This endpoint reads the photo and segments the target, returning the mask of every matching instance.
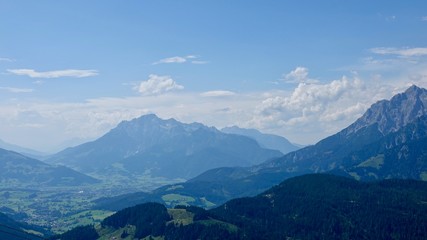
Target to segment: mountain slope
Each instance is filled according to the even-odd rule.
[[[11,151],[17,152],[26,156],[33,158],[43,157],[47,154],[39,152],[35,150],[30,149],[21,147],[14,144],[11,144],[4,141],[0,139],[0,148],[5,149]]]
[[[293,239],[422,239],[427,236],[427,205],[423,204],[427,197],[427,183],[410,180],[392,180],[369,183],[364,183],[331,175],[320,175],[316,174],[302,176],[289,179],[277,186],[253,198],[243,198],[230,201],[218,208],[210,210],[216,217],[237,226],[253,239],[285,239],[289,237]]]
[[[236,199],[229,201],[217,208],[208,211],[195,207],[180,207],[173,209],[166,209],[163,205],[156,203],[148,203],[124,209],[109,217],[102,222],[102,228],[97,230],[101,237],[110,239],[114,237],[126,236],[142,238],[159,237],[166,239],[426,239],[427,235],[427,182],[411,180],[386,180],[375,182],[361,182],[348,178],[324,174],[310,174],[289,179],[257,196]]]
[[[32,240],[36,239],[37,240],[43,239],[42,234],[46,234],[46,232],[42,229],[38,227],[31,226],[27,224],[17,222],[6,215],[2,213],[0,213],[0,239],[15,240],[20,240],[25,239]],[[39,235],[34,235],[29,233],[36,233]]]
[[[187,124],[181,123],[173,119],[163,120],[152,114],[129,121],[125,121],[97,140],[72,148],[66,149],[47,160],[52,163],[63,164],[86,173],[108,178],[115,174],[125,176],[139,176],[145,173],[156,177],[179,178],[191,178],[202,172],[212,168],[226,166],[248,166],[283,155],[278,151],[264,149],[259,146],[256,141],[247,137],[223,133],[214,128],[210,128],[198,123]]]
[[[231,127],[227,127],[220,130],[225,133],[241,135],[249,137],[255,140],[263,147],[269,149],[275,149],[280,151],[284,154],[294,151],[299,149],[299,147],[295,146],[285,138],[277,135],[270,134],[266,134],[262,133],[257,130],[253,129],[248,129],[240,128],[236,126]]]
[[[427,90],[412,86],[403,93],[396,95],[390,100],[381,101],[372,105],[363,116],[347,128],[318,142],[317,144],[289,153],[282,157],[270,160],[258,165],[247,168],[221,168],[209,170],[184,183],[167,186],[152,192],[151,199],[158,199],[165,195],[176,194],[195,199],[194,204],[205,207],[211,207],[198,200],[206,199],[213,203],[218,204],[235,197],[252,196],[263,191],[287,178],[309,173],[315,173],[328,172],[340,175],[350,176],[359,180],[370,180],[395,178],[427,180],[427,125]],[[104,206],[109,205],[104,200]]]
[[[210,183],[218,186],[223,192],[213,191],[209,192],[210,196],[220,200],[229,197],[250,196],[254,193],[258,193],[278,183],[287,178],[309,173],[329,172],[340,175],[350,176],[360,180],[369,180],[395,178],[427,180],[427,151],[425,147],[427,140],[427,90],[412,86],[403,93],[396,95],[389,101],[384,100],[372,105],[363,116],[347,128],[334,135],[326,138],[314,145],[287,154],[281,158],[273,159],[259,165],[248,168],[222,168],[210,170],[192,179],[180,188],[181,193],[190,196],[198,196],[199,192],[193,192],[194,185]]]
[[[321,141],[317,144],[289,154],[281,158],[266,162],[257,167],[263,171],[275,171],[296,172],[301,171],[322,172],[351,167],[359,165],[372,157],[376,157],[386,151],[392,151],[392,149],[402,147],[406,144],[411,142],[422,141],[427,135],[426,128],[427,120],[427,90],[412,86],[403,93],[396,95],[390,101],[384,100],[376,103],[371,106],[361,118],[344,130]],[[365,154],[365,158],[359,159],[352,157],[354,152],[362,152],[372,148],[375,144],[377,151],[370,151],[369,156]],[[420,155],[422,165],[418,172],[418,176],[414,178],[419,180],[422,172],[427,170],[427,160],[425,155]],[[401,171],[398,175],[389,175],[388,178],[411,178]],[[351,161],[347,160],[351,157]]]
[[[344,134],[349,135],[358,131],[359,129],[376,124],[378,131],[385,135],[389,133],[397,131],[404,126],[412,122],[419,117],[427,115],[427,90],[414,85],[410,87],[403,93],[398,94],[394,96],[389,100],[382,100],[372,105],[365,113],[362,117],[343,131]]]
[[[35,188],[50,186],[70,186],[97,183],[96,179],[75,171],[66,167],[60,166],[55,167],[35,159],[30,158],[15,152],[0,149],[0,182],[3,186],[12,187],[37,187]]]

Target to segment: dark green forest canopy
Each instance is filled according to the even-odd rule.
[[[209,210],[190,206],[178,206],[193,215],[191,224],[174,224],[167,210],[162,204],[154,203],[146,203],[122,210],[104,220],[101,226],[119,228],[128,225],[136,225],[136,232],[135,237],[162,236],[166,239],[313,239],[427,239],[427,182],[412,180],[386,180],[374,182],[361,182],[348,178],[325,174],[311,174],[289,179],[257,196],[236,199],[232,200],[217,208]]]

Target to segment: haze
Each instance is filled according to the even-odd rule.
[[[174,118],[183,122],[198,122],[219,128],[236,125],[285,136],[294,143],[311,144],[345,127],[357,119],[373,103],[381,99],[386,99],[414,84],[420,87],[427,87],[427,11],[426,1],[325,1],[199,1],[120,1],[0,1],[0,140],[47,152],[57,151],[61,147],[97,138],[124,120],[129,120],[148,113],[154,113],[163,118]]]

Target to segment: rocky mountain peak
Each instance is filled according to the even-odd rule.
[[[209,131],[219,131],[214,128],[210,128],[200,123],[182,123],[174,119],[175,118],[163,119],[159,118],[156,114],[148,114],[128,121],[124,121],[119,124],[117,128],[113,129],[112,131],[120,132],[122,134],[124,133],[128,136],[132,138],[139,138],[143,136],[149,136],[157,138],[161,135],[165,134],[169,135],[180,134],[184,134],[191,133],[199,129],[203,129]]]
[[[374,124],[378,124],[378,130],[384,135],[396,131],[420,117],[427,114],[427,90],[413,85],[404,92],[396,95],[389,100],[382,100],[372,105],[365,113],[365,114],[349,127],[345,131],[347,135],[356,132],[360,129]]]

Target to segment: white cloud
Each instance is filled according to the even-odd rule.
[[[395,69],[402,69],[394,72],[391,78],[386,72],[372,71],[363,71],[331,81],[312,83],[303,82],[292,86],[292,89],[235,93],[223,90],[203,92],[193,92],[183,91],[178,93],[173,91],[184,88],[168,76],[150,75],[147,80],[136,87],[137,91],[141,90],[141,96],[134,97],[89,99],[83,102],[41,102],[34,99],[28,100],[24,98],[2,99],[0,103],[0,138],[25,146],[47,151],[49,147],[73,138],[94,139],[107,132],[121,121],[131,119],[149,113],[154,113],[163,118],[174,118],[183,122],[200,122],[210,126],[222,127],[236,125],[249,128],[256,128],[264,132],[282,135],[297,143],[311,144],[346,127],[356,120],[373,103],[382,99],[388,99],[393,95],[404,90],[412,84],[427,88],[427,64],[418,64],[408,68],[395,64]],[[307,69],[300,74],[306,78],[310,75]]]
[[[214,91],[210,91],[204,92],[200,94],[203,97],[225,97],[234,96],[235,94],[235,93],[231,91],[220,90],[216,90]]]
[[[368,105],[360,102],[357,102],[357,103],[346,108],[336,109],[338,110],[332,109],[324,112],[319,120],[320,120],[324,122],[334,122],[350,118],[350,119],[362,113],[367,109]]]
[[[318,82],[317,80],[308,78],[308,69],[304,67],[297,67],[289,73],[285,75],[284,76],[284,81],[288,83],[314,83]]]
[[[249,92],[216,98],[203,96],[199,93],[189,92],[148,95],[120,98],[102,98],[92,99],[82,102],[43,102],[16,98],[0,102],[0,126],[1,138],[25,146],[41,150],[49,150],[49,146],[55,146],[59,143],[73,138],[92,139],[98,138],[116,126],[120,121],[132,119],[148,113],[154,113],[163,118],[174,118],[183,122],[200,122],[210,126],[222,127],[236,125],[249,128],[256,128],[264,132],[282,135],[295,142],[306,144],[314,143],[319,140],[340,130],[355,121],[375,101],[389,98],[393,95],[406,89],[409,84],[415,83],[422,87],[427,87],[426,77],[409,82],[406,78],[400,81],[390,82],[379,80],[352,78],[345,77],[330,82],[311,84],[300,83],[290,91]],[[151,75],[150,79],[155,79],[160,77]],[[162,79],[171,79],[162,75]],[[419,74],[426,74],[425,70]]]
[[[403,57],[409,57],[422,56],[427,55],[427,48],[374,48],[370,51],[376,54],[385,55],[397,55]]]
[[[150,74],[152,75],[149,75],[149,79],[141,82],[138,88],[138,90],[141,94],[146,95],[160,94],[163,93],[175,90],[180,90],[184,88],[183,86],[179,85],[169,76],[159,76],[154,74]]]
[[[165,63],[183,63],[187,61],[188,60],[184,57],[174,56],[176,57],[165,58],[153,63],[153,65]]]
[[[89,77],[98,75],[98,71],[96,70],[80,70],[74,69],[58,70],[52,71],[38,72],[32,69],[8,69],[7,71],[13,74],[18,75],[22,75],[27,76],[33,78],[52,78],[71,77],[78,78]]]
[[[286,132],[286,136],[304,143],[310,142],[310,139],[316,141],[328,134],[331,134],[347,126],[363,113],[372,103],[387,96],[384,92],[377,88],[373,90],[367,87],[365,82],[356,77],[350,79],[346,77],[342,77],[341,79],[332,81],[328,83],[316,83],[312,84],[300,83],[292,92],[287,94],[281,93],[268,97],[257,105],[253,118],[248,125],[270,132]],[[304,134],[304,132],[310,132],[310,134]],[[321,132],[322,134],[316,135]]]
[[[34,89],[21,88],[5,87],[0,87],[0,90],[4,90],[12,93],[29,93],[34,91]]]
[[[421,18],[422,21],[427,21],[427,16],[424,16],[422,17]]]
[[[147,95],[135,97],[119,98],[106,98],[90,99],[84,102],[71,102],[67,103],[31,101],[17,99],[0,102],[0,126],[1,138],[18,144],[40,150],[49,151],[49,147],[73,138],[91,139],[98,138],[116,126],[120,121],[132,119],[148,113],[154,113],[163,118],[174,118],[183,122],[201,122],[207,125],[220,127],[225,126],[229,123],[240,123],[239,119],[250,119],[251,109],[257,102],[261,101],[261,97],[242,96],[230,102],[230,98],[209,98],[201,97],[199,93],[171,93],[161,95]],[[28,126],[32,124],[44,127],[36,128],[22,128],[22,126]]]
[[[207,61],[203,61],[193,60],[199,58],[198,56],[194,55],[188,55],[183,57],[181,56],[176,56],[162,59],[153,63],[153,65],[161,64],[176,63],[184,63],[189,62],[193,64],[204,64],[208,63]]]
[[[1,61],[6,62],[13,62],[16,60],[9,58],[0,57],[0,62],[3,62]]]

